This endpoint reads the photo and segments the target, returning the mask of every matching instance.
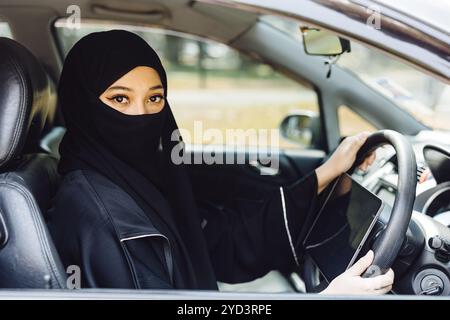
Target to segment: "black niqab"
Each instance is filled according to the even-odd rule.
[[[58,92],[67,130],[60,147],[61,160],[59,166],[59,171],[62,175],[77,169],[94,170],[105,176],[129,194],[143,210],[154,226],[170,240],[174,265],[173,288],[192,289],[217,289],[216,281],[209,257],[191,187],[184,165],[175,165],[171,160],[171,152],[173,148],[180,148],[181,137],[172,142],[172,135],[178,128],[166,98],[164,108],[158,114],[126,115],[104,104],[99,97],[111,84],[136,67],[145,66],[155,69],[159,75],[167,98],[167,83],[165,71],[155,51],[141,37],[126,31],[114,30],[112,31],[92,33],[76,43],[67,56],[60,80]]]

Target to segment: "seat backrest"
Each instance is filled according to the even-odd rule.
[[[56,105],[56,97],[54,86],[39,62],[25,47],[10,39],[0,38],[0,288],[65,288],[66,275],[50,236],[42,213],[47,211],[58,186],[57,159],[40,150],[39,143],[45,126],[51,126],[54,117]]]

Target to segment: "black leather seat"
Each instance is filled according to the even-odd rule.
[[[42,215],[49,207],[58,185],[58,177],[56,169],[57,160],[40,149],[39,145],[44,127],[52,124],[56,106],[56,96],[53,84],[37,60],[25,47],[10,39],[0,38],[0,288],[65,288],[66,276],[58,255],[46,227],[45,220]]]

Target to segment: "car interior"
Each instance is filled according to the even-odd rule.
[[[284,113],[278,122],[282,137],[290,138],[289,129],[303,119],[313,123],[310,146],[279,148],[279,168],[272,172],[262,159],[256,162],[258,150],[219,145],[210,149],[194,144],[186,146],[189,156],[193,158],[212,152],[228,157],[245,159],[241,164],[193,164],[188,167],[197,201],[207,201],[221,208],[238,198],[252,197],[254,187],[265,188],[293,183],[320,165],[344,138],[338,115],[339,107],[346,106],[369,123],[375,132],[359,155],[359,160],[370,151],[377,150],[377,161],[365,174],[355,170],[352,177],[368,190],[382,199],[385,205],[378,222],[371,232],[366,246],[376,245],[380,251],[379,264],[393,267],[396,272],[396,283],[392,293],[415,295],[450,295],[450,149],[445,134],[430,137],[431,129],[398,106],[396,101],[381,93],[354,74],[336,64],[327,78],[328,67],[323,56],[307,54],[300,37],[289,36],[283,29],[269,22],[265,13],[253,12],[196,1],[179,0],[167,1],[116,1],[88,0],[78,1],[78,8],[70,8],[71,1],[41,0],[38,7],[33,1],[0,1],[0,21],[7,23],[11,35],[0,37],[0,289],[66,289],[67,274],[47,230],[45,215],[58,188],[58,145],[64,133],[64,122],[58,106],[56,87],[66,52],[62,38],[67,30],[65,18],[80,9],[83,25],[82,32],[68,35],[68,44],[94,29],[122,28],[143,32],[155,30],[216,42],[230,48],[256,62],[267,65],[314,95],[317,107],[315,112]],[[265,277],[246,284],[221,284],[220,290],[227,291],[292,292],[316,292],[324,279],[311,258],[306,256],[301,268],[293,270],[275,270]],[[388,252],[393,246],[398,255],[389,258]]]

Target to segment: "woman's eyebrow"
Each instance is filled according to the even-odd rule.
[[[157,86],[150,87],[149,90],[163,89],[163,86],[161,85],[155,85]]]
[[[122,90],[127,91],[131,91],[133,90],[127,87],[121,86],[111,86],[113,87],[109,87],[108,90]]]
[[[120,90],[129,91],[133,91],[133,89],[127,87],[121,86],[112,86],[107,89],[108,90]],[[155,85],[157,86],[150,87],[149,90],[150,91],[152,90],[163,89],[163,86],[161,85]]]

